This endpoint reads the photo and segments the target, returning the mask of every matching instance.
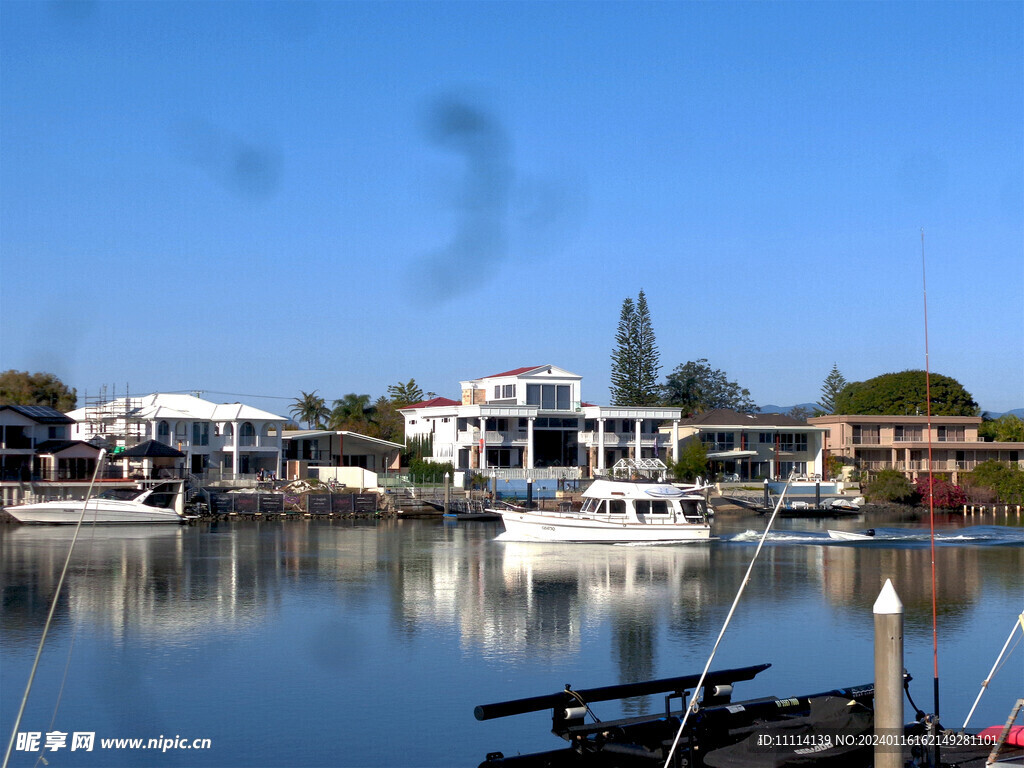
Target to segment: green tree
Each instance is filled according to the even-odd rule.
[[[817,403],[820,409],[822,415],[835,413],[835,408],[836,398],[848,382],[838,369],[837,364],[834,363],[832,370],[825,379],[821,388],[821,398]]]
[[[403,442],[404,430],[404,419],[398,410],[398,406],[393,401],[381,395],[374,403],[371,409],[367,411],[369,418],[365,434],[369,436],[399,443]]]
[[[979,436],[995,442],[1024,442],[1024,422],[1014,414],[1006,414],[996,419],[985,419],[979,427]]]
[[[320,428],[329,414],[324,398],[317,395],[317,390],[311,392],[300,391],[300,396],[294,400],[289,410],[290,415],[298,421],[306,423],[308,429]]]
[[[660,389],[658,382],[660,367],[660,354],[657,346],[655,334],[645,293],[642,289],[637,296],[634,331],[637,354],[637,367],[635,383],[637,402],[630,404],[640,406],[652,406],[660,404]]]
[[[344,430],[355,431],[363,433],[367,431],[369,420],[368,409],[370,409],[370,395],[350,393],[333,401],[333,407],[329,414],[328,428],[334,430]]]
[[[876,502],[905,503],[915,503],[919,498],[917,492],[903,473],[895,469],[882,469],[864,485],[864,495],[869,501]]]
[[[615,346],[612,353],[611,384],[611,405],[629,405],[636,394],[633,388],[633,376],[636,369],[637,351],[635,347],[635,339],[632,331],[635,321],[635,307],[632,298],[627,298],[623,301],[615,337]]]
[[[407,382],[388,386],[387,391],[388,396],[396,407],[402,407],[423,401],[424,398],[422,389],[416,384],[415,379],[411,379]]]
[[[692,414],[720,408],[727,408],[743,413],[755,412],[756,408],[748,390],[729,380],[723,371],[711,368],[706,358],[679,365],[666,377],[666,381],[662,388],[662,399],[665,404],[682,408],[685,413]]]
[[[630,297],[623,301],[615,338],[615,347],[612,352],[611,389],[612,404],[619,406],[645,406],[658,405],[660,398],[660,389],[658,385],[658,373],[660,369],[660,356],[645,294],[641,290],[635,303]]]
[[[683,443],[678,461],[671,463],[669,468],[673,476],[678,480],[692,483],[696,478],[704,476],[707,471],[707,452],[706,447],[700,439],[694,438]]]
[[[910,370],[897,373],[887,373],[865,381],[847,384],[836,397],[834,412],[842,414],[873,415],[923,415],[927,413],[926,374],[920,370]],[[978,414],[978,405],[960,383],[949,377],[934,373],[930,374],[931,411],[934,416],[972,416]]]
[[[42,372],[33,373],[11,370],[0,373],[0,405],[46,405],[62,412],[73,410],[77,402],[77,391],[69,388],[53,374]]]
[[[996,501],[1005,504],[1024,505],[1024,472],[1014,464],[1003,463],[995,460],[991,460],[977,464],[975,468],[965,479],[965,484],[974,487],[989,488],[994,492]]]

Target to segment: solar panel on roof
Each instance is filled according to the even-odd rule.
[[[11,405],[10,408],[24,415],[37,421],[50,421],[55,420],[64,422],[72,420],[63,413],[49,406],[31,405]]]

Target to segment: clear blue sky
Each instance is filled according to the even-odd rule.
[[[706,357],[765,405],[814,401],[834,362],[849,381],[925,365],[920,230],[925,232],[931,369],[959,379],[986,411],[1024,407],[1024,6],[1021,2],[897,3],[353,3],[5,2],[0,5],[0,368],[53,372],[84,396],[106,386],[136,393],[184,390],[289,397],[314,389],[331,400],[349,392],[382,395],[388,385],[414,377],[425,390],[456,397],[459,381],[525,365],[557,364],[583,376],[585,400],[608,403],[609,358],[622,299],[646,291],[665,372],[686,361]],[[285,413],[287,402],[208,394],[214,400],[241,400]]]

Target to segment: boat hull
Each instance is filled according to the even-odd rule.
[[[500,511],[506,531],[511,537],[543,541],[621,543],[637,542],[706,541],[710,539],[710,525],[703,523],[680,522],[672,523],[654,523],[608,520],[597,520],[580,515],[523,511]]]
[[[139,504],[89,501],[82,524],[180,524],[184,520],[176,511]],[[65,501],[63,502],[46,502],[5,508],[5,511],[20,523],[44,525],[76,525],[82,516],[82,502]]]

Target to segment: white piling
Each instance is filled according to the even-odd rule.
[[[904,608],[892,584],[891,580],[887,579],[873,607],[874,619],[874,681],[875,691],[874,730],[877,738],[874,750],[874,768],[903,768],[902,749],[897,734],[901,734],[903,729],[903,634]]]

